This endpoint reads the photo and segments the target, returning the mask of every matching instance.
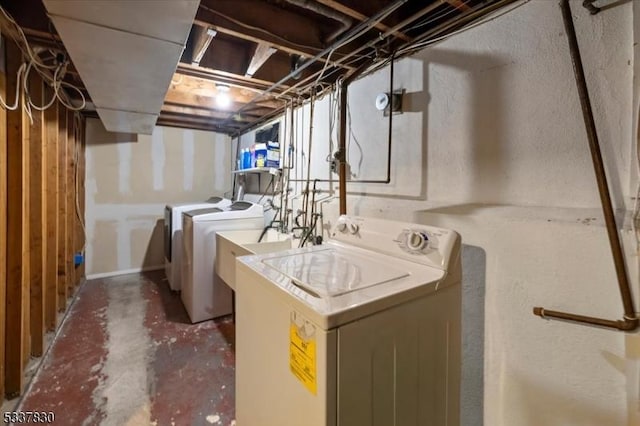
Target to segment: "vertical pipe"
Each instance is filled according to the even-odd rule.
[[[620,242],[601,153],[580,52],[570,7],[568,0],[561,0],[560,5],[567,34],[577,87],[581,105],[598,188],[617,277],[624,310],[623,319],[617,321],[562,312],[546,310],[541,307],[533,307],[533,313],[543,318],[550,317],[565,320],[613,328],[623,331],[633,331],[637,329],[640,323],[639,319],[636,315],[626,270],[623,251]]]
[[[568,0],[562,0],[561,7],[564,22],[567,32],[571,56],[586,129],[601,202],[614,263],[625,314],[630,317],[635,315],[634,307],[627,276],[622,248],[620,242],[603,162],[590,99],[575,29]]]
[[[341,216],[347,214],[346,193],[346,130],[348,93],[347,92],[348,81],[345,79],[340,86],[339,126],[338,151],[336,156],[339,163],[339,212]]]

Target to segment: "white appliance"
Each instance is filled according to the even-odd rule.
[[[456,232],[427,226],[367,218],[341,216],[326,244],[274,253],[241,257],[236,260],[236,415],[237,426],[459,425],[459,405],[461,350],[461,286],[460,237]]]
[[[165,271],[171,289],[178,292],[181,288],[181,265],[183,245],[182,240],[182,212],[191,210],[210,207],[218,207],[222,208],[231,204],[231,200],[224,198],[214,196],[209,198],[206,202],[174,204],[167,204],[165,208],[164,217],[164,237]]]
[[[226,207],[209,208],[188,211],[183,213],[183,229],[184,257],[182,261],[182,283],[181,298],[192,322],[194,323],[230,314],[232,310],[232,291],[218,276],[215,272],[216,242],[216,233],[220,231],[251,229],[263,229],[265,225],[263,205],[242,201],[237,201]]]

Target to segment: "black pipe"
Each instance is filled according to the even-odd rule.
[[[623,250],[620,242],[609,190],[594,118],[576,33],[568,0],[561,0],[560,5],[567,34],[573,67],[590,149],[596,179],[615,268],[624,311],[623,319],[619,321],[614,321],[560,312],[550,311],[540,307],[534,308],[534,314],[543,317],[550,317],[614,328],[625,331],[635,330],[639,324],[639,320],[636,315],[625,264]]]
[[[394,84],[394,63],[395,53],[392,53],[390,60],[390,103],[389,108],[388,131],[388,145],[387,168],[386,180],[379,179],[349,180],[348,183],[378,183],[389,184],[391,181],[391,171],[392,149],[392,141],[393,119],[393,106]]]
[[[583,7],[589,10],[592,15],[594,15],[600,12],[601,10],[601,8],[597,7],[594,5],[592,4],[597,0],[584,0],[583,3]]]

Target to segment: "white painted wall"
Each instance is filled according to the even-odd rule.
[[[404,114],[394,116],[391,184],[349,184],[348,213],[439,225],[459,230],[464,243],[464,311],[463,424],[492,426],[587,425],[640,425],[640,336],[533,317],[533,306],[617,319],[623,316],[602,216],[560,10],[556,1],[533,0],[504,16],[449,39],[396,64],[394,87],[406,89]],[[639,96],[634,70],[639,62],[634,50],[639,2],[623,2],[593,17],[575,0],[572,6],[614,204],[619,210],[621,231],[634,292],[638,293],[638,257],[628,217],[633,204],[638,171],[634,160]],[[372,105],[376,94],[388,90],[388,68],[354,83],[349,92],[352,123],[348,158],[354,179],[385,179],[387,121]],[[329,130],[328,98],[315,104],[311,178],[328,178]],[[309,106],[296,112],[297,121],[294,142],[298,156],[293,176],[304,177],[302,152],[308,156]],[[327,222],[337,215],[337,200],[324,209]],[[252,140],[251,135],[244,135],[243,144]]]
[[[87,240],[86,257],[88,277],[110,273],[154,268],[163,265],[163,222],[164,206],[168,203],[196,201],[204,200],[213,195],[221,195],[231,189],[231,145],[229,136],[216,133],[156,126],[151,136],[131,134],[119,134],[107,132],[99,120],[89,119],[87,123],[86,144],[86,214]]]

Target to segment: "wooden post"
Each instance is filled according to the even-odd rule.
[[[44,138],[46,153],[46,229],[46,266],[45,315],[45,323],[48,331],[54,331],[56,326],[58,292],[57,288],[58,276],[58,225],[57,221],[58,215],[58,196],[59,192],[58,183],[58,105],[56,101],[53,106],[44,112]],[[53,89],[46,87],[45,92],[45,100],[50,98],[53,94]]]
[[[76,142],[79,153],[77,157],[77,173],[76,177],[78,181],[77,186],[78,190],[76,195],[79,213],[75,218],[76,223],[74,237],[74,244],[75,252],[82,252],[84,255],[84,250],[86,238],[85,232],[83,224],[85,220],[85,177],[86,173],[85,150],[85,129],[86,121],[83,117],[78,123],[79,127],[77,135],[79,136]],[[75,269],[77,285],[81,283],[85,273],[85,264],[84,262]]]
[[[67,279],[68,297],[72,296],[75,290],[74,245],[74,232],[76,211],[75,202],[75,196],[76,192],[75,183],[75,152],[76,148],[74,111],[67,110],[67,164],[66,177],[67,181],[66,200],[67,205],[66,212],[66,238],[67,240],[66,245]]]
[[[44,336],[45,330],[44,323],[45,277],[43,273],[45,269],[44,256],[46,244],[46,231],[43,211],[46,207],[45,196],[46,187],[44,182],[46,178],[44,173],[45,167],[43,151],[43,113],[33,108],[31,112],[31,121],[27,120],[29,127],[29,138],[27,142],[29,154],[29,213],[30,235],[30,313],[31,355],[37,357],[42,356],[44,349]],[[29,96],[34,104],[39,106],[43,105],[43,83],[41,77],[35,72],[30,72],[28,84]]]
[[[29,177],[28,126],[24,120],[23,112],[19,109],[7,113],[7,249],[6,329],[5,392],[8,397],[18,396],[23,391],[23,370],[29,355],[29,272]],[[16,45],[11,42],[6,44],[7,54],[7,72],[6,93],[15,93],[17,72],[21,62],[21,53]]]
[[[58,310],[63,312],[66,308],[67,298],[67,280],[68,274],[67,267],[68,265],[66,257],[67,253],[67,222],[66,218],[67,206],[66,200],[67,184],[67,117],[66,110],[60,103],[58,106],[58,213],[58,244],[57,248],[58,270],[57,290],[58,298]]]
[[[6,247],[7,241],[6,237],[7,227],[7,133],[7,117],[6,110],[0,106],[0,349],[0,398],[4,398],[5,392],[5,335],[6,301],[5,297],[6,293]],[[6,100],[6,91],[4,38],[0,42],[0,96]]]

